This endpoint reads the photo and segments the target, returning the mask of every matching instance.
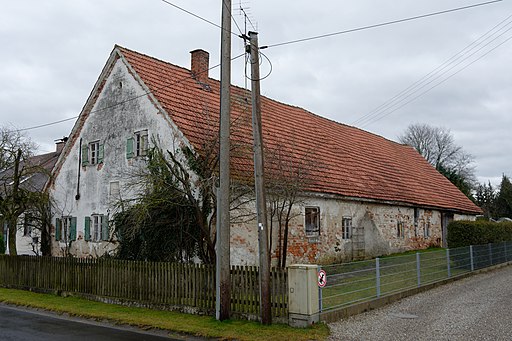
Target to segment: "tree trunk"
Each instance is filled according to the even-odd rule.
[[[15,256],[17,255],[16,240],[17,224],[17,220],[15,217],[14,219],[10,219],[8,222],[8,237],[9,255]]]

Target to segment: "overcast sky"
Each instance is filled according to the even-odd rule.
[[[287,103],[295,105],[339,122],[360,127],[393,140],[411,123],[422,123],[450,128],[458,144],[475,157],[478,180],[498,183],[503,173],[512,175],[512,137],[512,39],[512,0],[497,3],[442,15],[300,43],[273,47],[262,51],[272,63],[272,73],[261,84],[263,95]],[[219,62],[220,30],[159,0],[28,0],[3,2],[0,14],[0,125],[24,128],[77,116],[81,110],[115,43],[189,69],[190,63],[189,51],[199,48],[209,51],[211,67]],[[260,46],[273,44],[476,4],[479,0],[335,0],[318,2],[302,0],[243,0],[242,5],[249,16],[248,29],[253,30],[251,23],[258,29]],[[68,135],[73,125],[73,120],[26,132],[40,145],[40,153],[53,150],[53,140]],[[216,23],[220,23],[221,0],[169,0],[173,3]],[[239,58],[232,66],[234,84],[244,86],[244,62]],[[244,31],[244,21],[238,0],[233,0],[234,18]],[[243,53],[243,41],[233,36],[232,56]],[[264,59],[261,72],[265,76],[270,70],[269,63]],[[414,86],[388,105],[385,103],[412,85]],[[431,72],[436,72],[421,83],[413,84]],[[212,70],[210,75],[218,79],[218,70]],[[447,60],[453,62],[440,68]],[[238,32],[234,24],[231,31]]]

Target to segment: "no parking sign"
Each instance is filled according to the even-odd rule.
[[[325,271],[324,270],[320,270],[319,272],[318,270],[318,286],[321,288],[325,287],[325,286],[327,282],[327,276]]]

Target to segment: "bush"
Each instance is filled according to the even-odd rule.
[[[2,234],[0,230],[0,254],[4,254],[5,252],[5,245],[3,236],[3,232]]]
[[[507,241],[512,241],[512,222],[503,222],[499,223],[477,220],[479,221],[452,221],[448,227],[448,232],[447,241],[450,248],[462,247],[472,245],[478,245],[490,243],[497,243]]]

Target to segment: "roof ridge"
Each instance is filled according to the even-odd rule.
[[[351,129],[355,129],[372,135],[378,138],[400,145],[404,146],[404,144],[398,142],[372,132],[365,130],[361,128],[337,121],[333,119],[326,117],[322,116],[304,108],[300,106],[295,105],[283,102],[270,97],[269,96],[261,95],[261,97],[272,102],[301,110],[308,114],[329,122],[333,122],[334,123]],[[182,69],[191,72],[191,70],[187,68],[156,57],[127,48],[117,44],[115,44],[115,48],[128,51],[163,63],[168,65]],[[235,84],[230,84],[231,88],[250,93],[250,90],[244,88]],[[220,80],[208,76],[208,80],[216,82],[220,84]],[[209,71],[214,67],[209,67]]]

